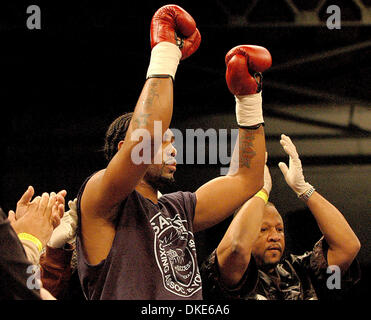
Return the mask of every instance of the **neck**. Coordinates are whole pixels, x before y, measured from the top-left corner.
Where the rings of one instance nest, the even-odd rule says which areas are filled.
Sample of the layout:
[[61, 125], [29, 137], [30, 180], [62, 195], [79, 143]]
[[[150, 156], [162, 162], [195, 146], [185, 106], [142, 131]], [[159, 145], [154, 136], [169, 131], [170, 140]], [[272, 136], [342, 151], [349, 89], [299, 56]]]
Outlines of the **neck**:
[[153, 202], [153, 203], [157, 203], [157, 190], [143, 180], [141, 180], [139, 184], [136, 186], [135, 190], [140, 193], [143, 197], [147, 198]]

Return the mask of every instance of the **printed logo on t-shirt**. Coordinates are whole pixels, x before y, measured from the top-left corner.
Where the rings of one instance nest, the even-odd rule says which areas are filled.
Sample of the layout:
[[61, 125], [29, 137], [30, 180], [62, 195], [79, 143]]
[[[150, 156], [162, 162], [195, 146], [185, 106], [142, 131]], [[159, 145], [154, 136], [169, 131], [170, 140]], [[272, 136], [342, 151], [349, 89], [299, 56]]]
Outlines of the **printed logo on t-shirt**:
[[196, 259], [196, 250], [193, 233], [186, 229], [185, 224], [187, 220], [182, 220], [179, 214], [172, 218], [166, 217], [159, 211], [150, 221], [155, 233], [154, 242], [155, 255], [158, 266], [162, 274], [164, 287], [169, 291], [179, 296], [188, 297], [201, 289], [201, 279]]

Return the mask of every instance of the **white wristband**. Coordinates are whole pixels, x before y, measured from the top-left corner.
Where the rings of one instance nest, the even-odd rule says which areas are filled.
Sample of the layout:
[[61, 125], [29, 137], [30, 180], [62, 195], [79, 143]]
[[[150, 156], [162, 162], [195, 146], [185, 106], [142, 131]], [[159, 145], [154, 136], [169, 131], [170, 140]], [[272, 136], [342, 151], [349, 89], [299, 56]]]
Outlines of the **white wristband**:
[[241, 96], [235, 96], [236, 106], [236, 116], [238, 125], [242, 127], [247, 126], [253, 126], [259, 124], [264, 123], [262, 107], [262, 96], [260, 91], [259, 93]]
[[177, 45], [169, 42], [160, 42], [152, 49], [151, 54], [150, 63], [147, 72], [146, 79], [153, 77], [159, 76], [170, 75], [175, 80], [175, 75], [180, 60], [182, 56], [181, 52]]

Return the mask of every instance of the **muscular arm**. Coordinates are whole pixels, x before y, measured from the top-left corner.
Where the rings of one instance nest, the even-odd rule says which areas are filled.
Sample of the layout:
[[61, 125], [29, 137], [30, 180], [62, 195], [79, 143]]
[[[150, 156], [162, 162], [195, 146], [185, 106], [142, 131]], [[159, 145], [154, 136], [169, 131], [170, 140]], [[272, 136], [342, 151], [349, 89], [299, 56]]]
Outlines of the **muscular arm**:
[[[194, 222], [194, 229], [198, 231], [208, 228], [220, 222], [229, 216], [246, 201], [263, 187], [263, 176], [265, 160], [265, 144], [264, 129], [262, 126], [255, 130], [239, 129], [238, 149], [234, 152], [231, 163], [231, 173], [226, 176], [216, 178], [203, 185], [196, 191], [197, 201]], [[237, 165], [235, 160], [238, 159]]]
[[[168, 129], [172, 117], [173, 105], [173, 80], [180, 60], [188, 57], [196, 51], [201, 41], [201, 37], [194, 20], [184, 9], [175, 5], [168, 5], [160, 8], [156, 11], [151, 21], [151, 56], [144, 86], [135, 108], [124, 142], [105, 170], [99, 174], [87, 184], [82, 199], [82, 211], [89, 212], [104, 217], [112, 215], [114, 208], [132, 192], [144, 175], [148, 167], [161, 147], [163, 133]], [[182, 46], [178, 47], [177, 33], [182, 35]], [[161, 129], [155, 130], [156, 122]], [[144, 156], [144, 163], [139, 160]]]
[[242, 278], [246, 271], [250, 262], [252, 247], [260, 232], [265, 205], [264, 200], [258, 197], [253, 197], [245, 203], [234, 218], [222, 240], [218, 246], [216, 252], [221, 279], [226, 286], [232, 288], [237, 285]]
[[358, 253], [360, 247], [360, 243], [357, 237], [339, 210], [317, 192], [315, 191], [312, 196], [308, 199], [307, 203], [308, 207], [317, 221], [319, 227], [329, 246], [327, 257], [328, 263], [330, 265], [338, 265], [343, 272], [347, 270]]
[[[164, 132], [168, 129], [172, 117], [173, 105], [173, 80], [180, 60], [188, 57], [196, 51], [201, 41], [201, 37], [194, 20], [184, 9], [175, 5], [166, 5], [156, 11], [151, 21], [151, 56], [144, 86], [136, 105], [124, 142], [119, 143], [119, 149], [106, 168], [93, 176], [86, 185], [81, 200], [81, 220], [84, 248], [87, 253], [90, 263], [97, 263], [107, 256], [113, 240], [115, 232], [111, 219], [120, 203], [131, 193], [141, 180], [160, 149]], [[178, 33], [185, 37], [180, 40], [176, 38]], [[177, 43], [183, 43], [180, 48]]]
[[263, 125], [256, 129], [242, 129], [264, 123], [262, 107], [261, 82], [261, 74], [271, 66], [272, 59], [268, 50], [262, 47], [256, 46], [241, 45], [233, 48], [228, 52], [225, 58], [226, 66], [226, 80], [229, 91], [234, 95], [236, 106], [236, 118], [239, 128], [238, 148], [232, 157], [230, 173], [226, 176], [214, 179], [204, 185], [196, 191], [197, 199], [194, 226], [196, 231], [210, 227], [225, 219], [253, 195], [261, 189], [264, 181], [263, 176], [265, 160], [265, 139]]
[[[82, 199], [82, 212], [97, 214], [101, 217], [109, 217], [116, 205], [122, 201], [131, 193], [145, 173], [148, 167], [149, 163], [145, 163], [135, 164], [133, 160], [132, 156], [139, 155], [138, 149], [142, 148], [144, 152], [148, 152], [150, 156], [149, 162], [153, 162], [153, 157], [161, 146], [154, 144], [155, 134], [160, 134], [160, 142], [162, 142], [162, 135], [168, 129], [172, 115], [173, 105], [173, 86], [171, 78], [153, 78], [147, 80], [138, 101], [124, 142], [122, 146], [115, 155], [104, 171], [99, 173], [89, 181], [84, 191]], [[139, 133], [139, 136], [145, 137], [145, 132], [150, 141], [146, 141], [145, 149], [141, 138], [138, 142], [134, 135]], [[162, 126], [158, 133], [154, 133], [154, 125], [155, 121], [159, 121]]]
[[[132, 139], [136, 129], [140, 130], [142, 129], [149, 134], [150, 161], [152, 162], [155, 152], [156, 154], [154, 139], [154, 122], [159, 121], [162, 123], [161, 140], [163, 133], [168, 127], [171, 119], [173, 102], [172, 80], [168, 78], [166, 79], [154, 78], [147, 80], [138, 101], [124, 142], [118, 151], [108, 165], [106, 169], [95, 174], [88, 182], [84, 190], [81, 200], [81, 218], [82, 238], [87, 256], [88, 260], [91, 264], [97, 264], [107, 256], [112, 244], [115, 233], [114, 227], [111, 222], [111, 218], [115, 213], [117, 207], [134, 189], [144, 175], [148, 167], [149, 163], [134, 164], [132, 157], [133, 149], [142, 142]], [[144, 153], [149, 150], [143, 150]]]

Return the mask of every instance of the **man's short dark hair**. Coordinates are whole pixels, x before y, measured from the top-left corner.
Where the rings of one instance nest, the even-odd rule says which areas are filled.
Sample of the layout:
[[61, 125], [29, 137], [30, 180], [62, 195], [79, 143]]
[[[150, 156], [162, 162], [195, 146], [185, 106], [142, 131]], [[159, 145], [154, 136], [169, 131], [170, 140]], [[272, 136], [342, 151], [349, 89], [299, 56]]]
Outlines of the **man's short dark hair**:
[[120, 141], [125, 139], [127, 131], [129, 127], [133, 114], [133, 112], [129, 112], [122, 115], [115, 119], [110, 125], [107, 131], [106, 131], [104, 147], [104, 155], [109, 163], [117, 151], [118, 145]]

